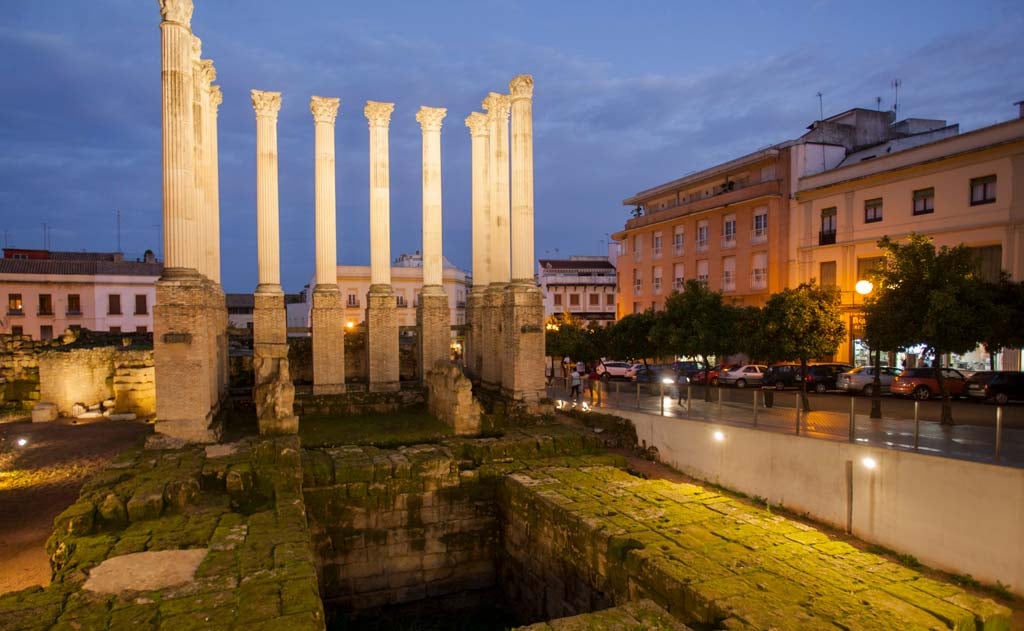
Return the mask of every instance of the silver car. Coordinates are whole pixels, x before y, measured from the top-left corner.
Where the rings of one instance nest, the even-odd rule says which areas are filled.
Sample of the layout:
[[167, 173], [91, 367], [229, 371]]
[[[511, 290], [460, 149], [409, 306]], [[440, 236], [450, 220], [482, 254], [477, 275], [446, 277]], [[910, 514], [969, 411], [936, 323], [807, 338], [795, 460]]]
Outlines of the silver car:
[[[837, 385], [839, 389], [850, 393], [861, 393], [866, 396], [874, 396], [874, 367], [868, 366], [862, 366], [840, 374], [837, 379]], [[879, 374], [879, 379], [882, 393], [889, 392], [894, 377], [898, 376], [902, 371], [896, 368], [881, 366]]]

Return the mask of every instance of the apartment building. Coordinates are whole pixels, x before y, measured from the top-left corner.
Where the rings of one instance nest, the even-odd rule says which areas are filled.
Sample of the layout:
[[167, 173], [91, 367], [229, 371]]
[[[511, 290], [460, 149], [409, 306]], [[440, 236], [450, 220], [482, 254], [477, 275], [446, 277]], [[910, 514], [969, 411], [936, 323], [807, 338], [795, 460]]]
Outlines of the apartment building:
[[[994, 280], [1003, 269], [1015, 280], [1024, 280], [1024, 117], [961, 134], [955, 126], [938, 127], [935, 121], [904, 121], [908, 126], [927, 127], [932, 132], [919, 134], [912, 144], [900, 138], [853, 152], [834, 168], [818, 174], [807, 174], [799, 179], [794, 206], [792, 241], [795, 254], [791, 271], [791, 283], [815, 279], [824, 284], [840, 287], [850, 336], [836, 354], [838, 359], [863, 364], [868, 362], [868, 348], [859, 340], [862, 333], [861, 297], [853, 288], [882, 257], [876, 242], [885, 235], [896, 240], [913, 232], [932, 236], [937, 246], [965, 244], [975, 251], [982, 275]], [[951, 365], [969, 369], [987, 368], [989, 356], [980, 349], [951, 359]], [[1003, 369], [1020, 369], [1020, 351], [1006, 351], [996, 361]], [[892, 359], [899, 362], [916, 360], [915, 348]]]
[[585, 326], [593, 321], [604, 325], [616, 319], [616, 268], [607, 256], [572, 256], [568, 259], [539, 259], [537, 278], [543, 295], [546, 316], [561, 320], [567, 313], [583, 321]]
[[0, 315], [0, 333], [26, 335], [36, 339], [51, 339], [66, 330], [84, 328], [97, 331], [126, 332], [146, 332], [152, 330], [152, 308], [155, 301], [155, 283], [162, 273], [163, 267], [148, 250], [144, 260], [127, 262], [121, 252], [69, 252], [29, 249], [5, 248], [0, 263], [0, 297], [6, 300], [6, 308]]

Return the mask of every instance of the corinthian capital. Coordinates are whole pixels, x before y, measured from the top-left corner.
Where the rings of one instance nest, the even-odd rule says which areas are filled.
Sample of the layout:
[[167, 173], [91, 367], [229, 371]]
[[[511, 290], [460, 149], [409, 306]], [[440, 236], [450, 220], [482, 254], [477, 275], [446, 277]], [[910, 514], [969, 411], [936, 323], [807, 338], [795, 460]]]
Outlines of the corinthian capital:
[[471, 130], [471, 136], [488, 135], [487, 117], [485, 113], [473, 112], [465, 120], [465, 125]]
[[281, 93], [256, 90], [251, 90], [251, 96], [253, 107], [258, 118], [263, 117], [267, 117], [276, 119], [281, 106]]
[[328, 97], [312, 96], [310, 102], [310, 110], [313, 116], [315, 123], [325, 123], [333, 125], [335, 123], [340, 101], [338, 97]]
[[220, 85], [210, 85], [210, 102], [214, 116], [216, 114], [223, 101], [223, 97]]
[[158, 0], [162, 21], [178, 23], [190, 28], [190, 21], [193, 13], [194, 7], [192, 0]]
[[394, 109], [394, 103], [368, 101], [364, 109], [364, 114], [368, 120], [371, 127], [379, 126], [386, 127], [389, 125], [391, 115]]
[[202, 52], [202, 43], [200, 38], [192, 34], [191, 43], [191, 47], [192, 59], [194, 63], [199, 62]]
[[509, 87], [511, 95], [511, 100], [530, 99], [533, 95], [534, 81], [532, 75], [523, 74], [515, 77], [509, 83]]
[[502, 120], [507, 120], [509, 114], [510, 104], [510, 96], [492, 92], [482, 101], [482, 106], [490, 117], [496, 117]]
[[200, 78], [202, 82], [208, 85], [209, 84], [216, 80], [216, 72], [213, 61], [209, 59], [204, 59], [200, 61]]
[[442, 122], [445, 117], [447, 112], [447, 108], [440, 108], [421, 106], [416, 115], [416, 119], [420, 124], [422, 131], [440, 131], [442, 126]]

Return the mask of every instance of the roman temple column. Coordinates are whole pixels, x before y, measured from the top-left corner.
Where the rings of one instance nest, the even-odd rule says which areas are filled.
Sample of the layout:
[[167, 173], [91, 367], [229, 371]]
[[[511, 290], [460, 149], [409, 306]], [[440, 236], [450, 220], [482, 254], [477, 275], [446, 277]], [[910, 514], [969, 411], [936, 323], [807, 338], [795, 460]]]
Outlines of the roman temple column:
[[511, 230], [512, 282], [505, 291], [503, 302], [502, 327], [506, 335], [506, 354], [502, 377], [503, 391], [508, 398], [533, 406], [545, 395], [544, 365], [545, 345], [543, 297], [534, 279], [534, 210], [532, 112], [533, 78], [529, 75], [519, 75], [510, 81], [512, 146], [511, 157], [511, 195], [512, 213]]
[[443, 287], [441, 149], [441, 128], [447, 109], [422, 106], [415, 117], [420, 124], [422, 133], [422, 226], [423, 286], [417, 309], [417, 323], [419, 328], [421, 375], [425, 380], [428, 371], [433, 370], [438, 361], [446, 363], [450, 360], [451, 330], [451, 317], [449, 299]]
[[479, 381], [482, 373], [483, 355], [483, 333], [482, 310], [485, 292], [489, 282], [489, 209], [488, 167], [489, 137], [488, 120], [485, 114], [473, 112], [464, 121], [470, 130], [472, 147], [472, 278], [473, 284], [467, 300], [466, 319], [469, 330], [466, 336], [465, 362], [467, 370], [474, 381]]
[[252, 90], [251, 97], [257, 124], [257, 227], [258, 283], [254, 296], [255, 301], [253, 317], [255, 382], [254, 397], [261, 434], [297, 433], [297, 418], [292, 413], [294, 393], [289, 371], [285, 303], [280, 283], [277, 123], [282, 93]]
[[396, 300], [390, 283], [390, 201], [388, 132], [391, 115], [394, 109], [394, 103], [367, 101], [364, 111], [369, 126], [371, 283], [367, 296], [366, 314], [369, 391], [397, 391], [399, 387], [399, 347]]
[[313, 394], [335, 394], [345, 392], [344, 338], [344, 312], [337, 282], [335, 124], [339, 103], [339, 98], [313, 96], [309, 103], [315, 126], [315, 214], [316, 236], [316, 281], [312, 295]]
[[213, 423], [220, 395], [216, 386], [217, 366], [212, 362], [217, 342], [210, 318], [210, 294], [208, 285], [200, 274], [202, 249], [198, 241], [197, 219], [204, 206], [197, 192], [196, 174], [195, 81], [193, 75], [193, 36], [190, 25], [193, 9], [192, 0], [160, 0], [162, 133], [163, 224], [165, 268], [156, 285], [156, 300], [153, 311], [154, 328], [154, 367], [157, 404], [156, 432], [146, 443], [155, 447], [172, 447], [188, 442], [217, 442], [221, 429]]
[[509, 183], [508, 128], [509, 96], [491, 92], [482, 104], [487, 113], [488, 129], [488, 173], [489, 249], [488, 286], [482, 305], [482, 381], [485, 387], [496, 390], [501, 388], [507, 345], [507, 332], [502, 329], [502, 314], [503, 292], [510, 280]]
[[212, 318], [214, 323], [217, 345], [218, 395], [221, 400], [226, 396], [229, 378], [228, 339], [227, 335], [228, 319], [225, 296], [221, 283], [219, 200], [219, 181], [218, 112], [223, 100], [221, 89], [219, 85], [210, 85], [209, 110], [205, 118], [207, 129], [206, 137], [208, 182], [206, 190], [209, 201], [207, 206], [209, 234], [207, 236], [207, 244], [209, 279], [213, 285], [212, 307], [214, 311]]

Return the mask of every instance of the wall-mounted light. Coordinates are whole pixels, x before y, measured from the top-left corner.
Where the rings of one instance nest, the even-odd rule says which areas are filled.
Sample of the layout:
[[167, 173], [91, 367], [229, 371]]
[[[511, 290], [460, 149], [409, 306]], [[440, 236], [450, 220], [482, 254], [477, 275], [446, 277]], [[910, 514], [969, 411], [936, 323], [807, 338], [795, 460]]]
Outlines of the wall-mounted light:
[[713, 432], [713, 437], [716, 442], [723, 442], [725, 438], [724, 432], [720, 431], [721, 430], [717, 430]]
[[874, 458], [870, 457], [866, 457], [862, 459], [862, 463], [865, 468], [869, 470], [874, 470], [877, 466], [877, 462]]

